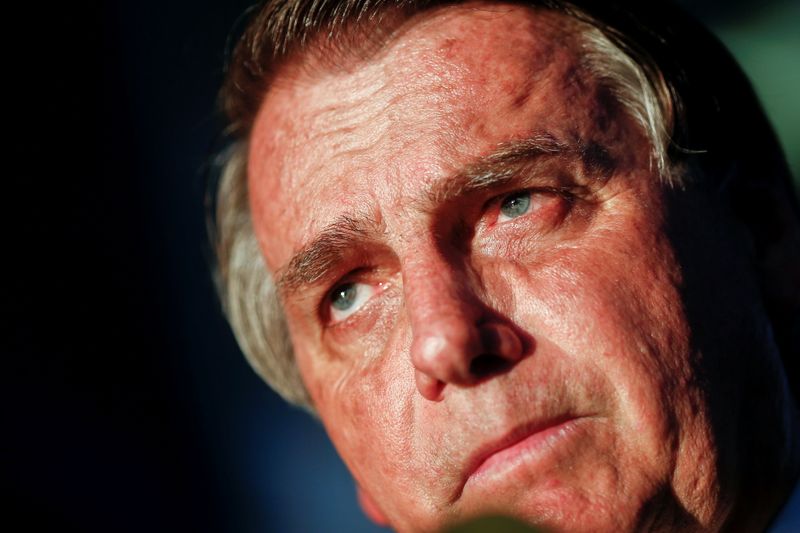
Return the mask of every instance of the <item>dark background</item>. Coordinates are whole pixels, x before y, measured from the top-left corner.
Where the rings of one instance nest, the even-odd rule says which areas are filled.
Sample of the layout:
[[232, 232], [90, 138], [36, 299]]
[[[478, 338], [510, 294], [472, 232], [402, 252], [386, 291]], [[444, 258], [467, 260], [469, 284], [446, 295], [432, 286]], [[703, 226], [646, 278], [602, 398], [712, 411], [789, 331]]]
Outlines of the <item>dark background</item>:
[[[204, 216], [204, 165], [213, 151], [221, 124], [214, 113], [216, 89], [220, 85], [226, 39], [248, 2], [203, 0], [145, 1], [9, 8], [4, 17], [4, 74], [7, 187], [3, 187], [4, 267], [3, 310], [3, 370], [0, 379], [0, 445], [6, 521], [24, 519], [22, 531], [372, 531], [356, 507], [353, 485], [317, 422], [284, 404], [248, 369], [220, 312], [210, 279]], [[784, 143], [797, 176], [800, 163], [800, 2], [720, 2], [694, 2], [689, 6], [718, 32], [750, 72]]]

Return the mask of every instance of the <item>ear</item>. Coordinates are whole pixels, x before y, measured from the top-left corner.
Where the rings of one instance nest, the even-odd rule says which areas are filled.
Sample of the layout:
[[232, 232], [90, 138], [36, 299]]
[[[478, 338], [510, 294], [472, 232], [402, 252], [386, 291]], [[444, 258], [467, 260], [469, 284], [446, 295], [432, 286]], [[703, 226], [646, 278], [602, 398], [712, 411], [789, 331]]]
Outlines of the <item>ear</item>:
[[378, 507], [370, 495], [359, 486], [357, 486], [357, 495], [359, 504], [362, 510], [371, 521], [380, 526], [388, 526], [389, 522], [383, 513]]

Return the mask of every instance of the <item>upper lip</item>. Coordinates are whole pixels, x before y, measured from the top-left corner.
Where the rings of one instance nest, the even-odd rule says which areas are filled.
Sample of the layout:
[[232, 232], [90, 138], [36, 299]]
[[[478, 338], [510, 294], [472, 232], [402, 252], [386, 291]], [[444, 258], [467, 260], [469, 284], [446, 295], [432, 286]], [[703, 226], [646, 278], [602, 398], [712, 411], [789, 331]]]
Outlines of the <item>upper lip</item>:
[[571, 414], [563, 414], [549, 418], [530, 421], [516, 426], [499, 438], [488, 441], [477, 448], [468, 458], [464, 471], [464, 475], [456, 493], [454, 500], [458, 499], [461, 495], [467, 482], [491, 456], [505, 449], [509, 448], [535, 434], [579, 417]]

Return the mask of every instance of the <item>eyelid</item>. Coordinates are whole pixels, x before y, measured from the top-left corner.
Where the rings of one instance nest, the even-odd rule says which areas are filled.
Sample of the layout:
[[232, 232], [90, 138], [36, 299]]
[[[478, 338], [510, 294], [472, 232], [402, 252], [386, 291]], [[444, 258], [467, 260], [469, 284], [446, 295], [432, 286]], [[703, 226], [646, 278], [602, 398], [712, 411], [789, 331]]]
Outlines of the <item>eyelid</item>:
[[496, 219], [499, 213], [502, 202], [510, 197], [524, 194], [528, 194], [532, 197], [538, 192], [542, 192], [544, 189], [540, 187], [534, 187], [528, 188], [522, 187], [524, 188], [515, 188], [505, 191], [490, 198], [485, 204], [484, 211], [493, 215], [492, 218]]
[[[579, 194], [572, 187], [560, 186], [539, 186], [523, 187], [508, 190], [494, 196], [484, 204], [485, 227], [512, 225], [524, 220], [531, 216], [535, 216], [540, 209], [548, 210], [547, 198], [542, 200], [541, 196], [552, 196], [571, 205]], [[502, 202], [509, 197], [519, 195], [527, 192], [531, 197], [531, 204], [528, 211], [517, 217], [506, 220], [500, 220], [500, 210]]]
[[[345, 321], [352, 316], [358, 313], [372, 298], [376, 293], [376, 287], [370, 284], [355, 281], [357, 282], [346, 282], [337, 284], [328, 294], [326, 300], [331, 324], [337, 324]], [[340, 310], [334, 308], [331, 300], [337, 290], [348, 285], [356, 286], [357, 292], [352, 309]]]
[[[353, 317], [362, 312], [364, 307], [368, 306], [372, 300], [387, 290], [391, 286], [390, 282], [377, 280], [372, 270], [368, 268], [361, 268], [355, 270], [340, 278], [327, 290], [323, 294], [319, 307], [320, 322], [325, 327], [335, 327], [347, 322]], [[370, 292], [359, 306], [351, 312], [339, 320], [334, 320], [334, 315], [331, 298], [335, 291], [339, 288], [347, 284], [360, 285], [364, 285], [370, 288]]]

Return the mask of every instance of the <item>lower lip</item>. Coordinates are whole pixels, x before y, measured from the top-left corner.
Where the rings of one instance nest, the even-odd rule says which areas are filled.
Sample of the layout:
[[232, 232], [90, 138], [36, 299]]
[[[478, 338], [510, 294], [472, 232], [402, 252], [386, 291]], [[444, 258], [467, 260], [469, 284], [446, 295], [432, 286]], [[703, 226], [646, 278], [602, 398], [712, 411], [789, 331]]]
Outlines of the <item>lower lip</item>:
[[542, 462], [551, 452], [555, 451], [557, 446], [561, 447], [573, 436], [578, 432], [582, 418], [573, 418], [537, 432], [510, 446], [496, 452], [487, 458], [471, 475], [467, 483], [469, 485], [486, 482], [499, 477], [503, 477], [512, 470], [522, 465], [532, 465]]

